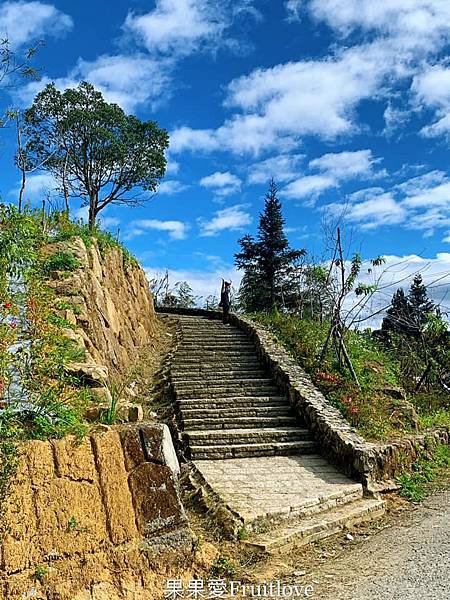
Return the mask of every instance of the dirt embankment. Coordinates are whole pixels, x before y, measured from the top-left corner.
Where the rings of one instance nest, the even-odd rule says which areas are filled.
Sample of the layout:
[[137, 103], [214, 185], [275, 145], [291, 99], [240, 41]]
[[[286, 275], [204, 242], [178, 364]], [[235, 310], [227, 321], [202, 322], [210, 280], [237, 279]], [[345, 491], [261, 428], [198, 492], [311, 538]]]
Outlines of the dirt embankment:
[[20, 465], [3, 520], [0, 582], [1, 598], [11, 600], [30, 597], [46, 599], [77, 600], [155, 599], [162, 596], [166, 579], [189, 569], [192, 562], [192, 538], [179, 494], [177, 482], [177, 462], [163, 425], [122, 425], [116, 428], [103, 427], [80, 442], [72, 438], [48, 442], [30, 441], [22, 449]]

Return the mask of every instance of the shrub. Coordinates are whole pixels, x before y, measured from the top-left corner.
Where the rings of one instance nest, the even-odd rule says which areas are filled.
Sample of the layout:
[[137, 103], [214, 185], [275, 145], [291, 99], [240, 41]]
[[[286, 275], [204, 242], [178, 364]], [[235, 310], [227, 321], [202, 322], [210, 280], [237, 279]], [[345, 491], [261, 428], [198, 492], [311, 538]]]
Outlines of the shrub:
[[43, 264], [42, 268], [43, 272], [47, 275], [55, 271], [73, 271], [77, 269], [81, 266], [79, 260], [70, 252], [60, 251], [53, 254], [46, 259]]

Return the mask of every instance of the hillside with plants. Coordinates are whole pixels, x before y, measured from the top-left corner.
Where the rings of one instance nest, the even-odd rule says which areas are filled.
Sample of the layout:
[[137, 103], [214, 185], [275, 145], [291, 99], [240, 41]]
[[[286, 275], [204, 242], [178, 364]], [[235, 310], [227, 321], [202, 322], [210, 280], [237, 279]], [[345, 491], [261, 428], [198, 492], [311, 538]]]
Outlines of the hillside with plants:
[[[372, 300], [383, 290], [382, 271], [385, 260], [382, 256], [363, 262], [359, 253], [344, 253], [343, 233], [339, 225], [329, 231], [325, 246], [331, 248], [329, 256], [318, 262], [311, 259], [305, 250], [293, 250], [288, 243], [284, 230], [285, 224], [275, 182], [271, 182], [260, 218], [257, 238], [247, 235], [240, 240], [241, 251], [236, 254], [236, 266], [244, 272], [237, 300], [238, 308], [269, 329], [311, 377], [315, 384], [352, 425], [368, 439], [385, 440], [436, 426], [450, 427], [450, 336], [448, 324], [438, 305], [431, 301], [420, 274], [416, 273], [407, 292], [399, 288], [384, 311], [372, 308]], [[366, 326], [380, 319], [380, 314], [384, 316], [379, 330]]]

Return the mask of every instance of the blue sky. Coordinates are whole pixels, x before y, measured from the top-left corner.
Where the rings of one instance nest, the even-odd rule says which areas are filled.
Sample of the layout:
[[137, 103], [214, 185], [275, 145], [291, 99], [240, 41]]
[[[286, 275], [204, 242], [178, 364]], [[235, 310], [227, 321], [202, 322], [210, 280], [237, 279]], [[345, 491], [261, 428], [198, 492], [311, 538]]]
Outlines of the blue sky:
[[[392, 280], [421, 268], [428, 283], [443, 276], [433, 295], [444, 297], [450, 285], [450, 183], [448, 140], [450, 131], [450, 2], [439, 0], [158, 0], [66, 2], [0, 2], [0, 34], [6, 34], [19, 52], [37, 40], [46, 40], [36, 59], [43, 72], [41, 82], [25, 83], [13, 92], [2, 91], [2, 106], [28, 106], [39, 89], [52, 80], [61, 88], [89, 80], [109, 99], [144, 119], [154, 119], [171, 133], [167, 175], [157, 195], [139, 209], [113, 207], [103, 216], [103, 224], [119, 234], [151, 274], [170, 268], [174, 280], [186, 278], [203, 297], [216, 291], [218, 278], [223, 275], [239, 281], [232, 262], [239, 236], [255, 230], [269, 178], [276, 177], [291, 244], [322, 256], [322, 219], [345, 214], [346, 227], [364, 257], [387, 254]], [[10, 131], [2, 131], [0, 143], [1, 192], [3, 200], [15, 202], [19, 177], [13, 166], [14, 140]], [[52, 181], [42, 172], [28, 181], [27, 197], [38, 204], [44, 190], [52, 190]]]

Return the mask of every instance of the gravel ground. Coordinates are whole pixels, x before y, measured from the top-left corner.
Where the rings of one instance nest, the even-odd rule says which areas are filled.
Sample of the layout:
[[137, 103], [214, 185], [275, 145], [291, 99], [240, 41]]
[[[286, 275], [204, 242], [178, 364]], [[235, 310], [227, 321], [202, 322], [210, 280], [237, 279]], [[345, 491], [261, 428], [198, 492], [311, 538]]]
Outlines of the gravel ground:
[[418, 508], [404, 517], [392, 527], [385, 529], [365, 542], [349, 549], [345, 554], [313, 574], [316, 593], [313, 597], [322, 600], [450, 600], [450, 491], [435, 494], [429, 498]]

